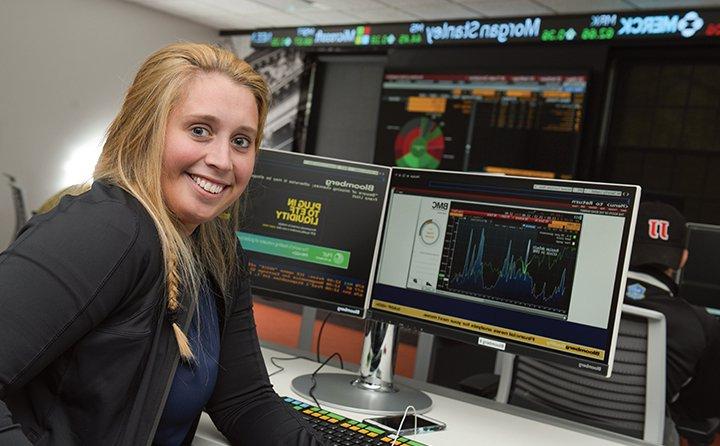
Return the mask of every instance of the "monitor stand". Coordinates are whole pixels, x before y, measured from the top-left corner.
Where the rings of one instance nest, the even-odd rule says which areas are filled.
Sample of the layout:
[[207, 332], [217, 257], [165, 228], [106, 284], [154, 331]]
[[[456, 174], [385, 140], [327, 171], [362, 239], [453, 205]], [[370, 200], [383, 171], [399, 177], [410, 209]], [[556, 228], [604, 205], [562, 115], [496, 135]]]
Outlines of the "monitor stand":
[[[408, 406], [413, 406], [418, 414], [426, 412], [432, 407], [432, 399], [422, 392], [401, 384], [393, 383], [393, 374], [396, 358], [396, 350], [398, 339], [398, 329], [396, 325], [366, 319], [364, 340], [359, 372], [359, 376], [339, 373], [319, 373], [315, 375], [316, 385], [312, 393], [320, 404], [355, 412], [382, 415], [403, 414]], [[310, 390], [313, 384], [311, 375], [302, 375], [293, 379], [291, 386], [294, 392], [310, 400]]]

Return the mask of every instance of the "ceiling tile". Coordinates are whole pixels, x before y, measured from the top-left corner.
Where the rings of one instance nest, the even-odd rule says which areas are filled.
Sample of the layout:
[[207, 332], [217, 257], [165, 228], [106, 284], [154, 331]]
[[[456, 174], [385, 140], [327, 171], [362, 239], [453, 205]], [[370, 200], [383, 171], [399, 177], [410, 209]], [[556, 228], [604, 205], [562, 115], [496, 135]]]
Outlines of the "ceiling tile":
[[229, 15], [225, 15], [221, 17], [202, 18], [203, 23], [218, 29], [226, 29], [247, 30], [254, 29], [258, 27], [265, 27], [269, 25], [264, 22], [254, 21], [247, 17], [238, 17]]
[[277, 10], [292, 13], [299, 11], [309, 10], [324, 9], [318, 5], [301, 0], [253, 0], [256, 2]]
[[354, 0], [350, 1], [346, 0], [315, 0], [315, 4], [323, 6], [329, 9], [338, 10], [353, 10], [362, 9], [381, 8], [386, 6], [386, 5], [376, 0]]
[[428, 0], [375, 0], [386, 5], [390, 7], [394, 7], [400, 9], [409, 9], [406, 7], [417, 5], [435, 5], [439, 10], [453, 4], [459, 3], [452, 0], [438, 0], [434, 1]]
[[493, 17], [506, 17], [536, 15], [546, 15], [553, 14], [552, 10], [530, 0], [507, 0], [503, 1], [493, 0], [457, 0], [462, 4], [484, 16]]
[[345, 24], [361, 23], [363, 20], [349, 12], [331, 11], [304, 11], [296, 13], [297, 17], [305, 20], [307, 25], [322, 25]]
[[226, 26], [220, 29], [229, 29], [250, 30], [260, 28], [289, 27], [297, 26], [305, 24], [307, 20], [303, 20], [290, 15], [285, 14], [279, 11], [276, 11], [269, 15], [263, 14], [242, 14], [228, 15], [226, 20], [233, 26]]
[[267, 18], [272, 14], [279, 12], [265, 6], [257, 4], [249, 5], [245, 2], [235, 4], [235, 6], [248, 6], [248, 11], [228, 9], [226, 2], [218, 0], [131, 0], [136, 3], [171, 14], [179, 16], [198, 23], [218, 29], [253, 29], [261, 27], [277, 26]]
[[[272, 13], [264, 18], [264, 20], [270, 23], [265, 27], [293, 27], [307, 25], [309, 21], [305, 18], [300, 17], [295, 13], [289, 13], [278, 11]], [[259, 17], [258, 19], [262, 20], [263, 18]]]
[[311, 1], [299, 0], [124, 0], [188, 19], [195, 22], [221, 29], [250, 29], [272, 27], [290, 27], [315, 24], [330, 25], [334, 24], [400, 22], [422, 19], [427, 20], [460, 19], [466, 18], [562, 14], [578, 14], [603, 11], [611, 12], [627, 10], [708, 7], [720, 7], [720, 0], [496, 0], [315, 0]]
[[255, 14], [270, 13], [274, 9], [251, 0], [194, 0], [198, 4], [198, 8], [212, 8], [216, 11], [221, 12], [225, 12], [241, 14]]
[[266, 16], [261, 14], [234, 14], [222, 13], [215, 16], [203, 18], [206, 22], [211, 23], [215, 28], [222, 29], [250, 30], [258, 28], [265, 28], [277, 26], [273, 21]]
[[421, 19], [420, 16], [388, 7], [383, 8], [362, 10], [353, 10], [352, 14], [357, 16], [366, 22], [371, 23], [403, 22]]
[[397, 8], [410, 14], [414, 14], [424, 19], [429, 20], [457, 19], [477, 17], [477, 13], [463, 5], [452, 3], [446, 3], [441, 6], [438, 6], [437, 2], [425, 3], [427, 2], [420, 3], [416, 2], [411, 5], [405, 6], [397, 6]]
[[547, 7], [559, 14], [570, 14], [592, 12], [610, 12], [635, 9], [633, 5], [623, 0], [533, 0], [537, 3]]
[[172, 14], [182, 15], [188, 18], [190, 18], [194, 12], [198, 12], [204, 8], [199, 8], [197, 3], [191, 0], [179, 0], [175, 1], [167, 0], [125, 0], [129, 2], [138, 4], [157, 10], [163, 11]]

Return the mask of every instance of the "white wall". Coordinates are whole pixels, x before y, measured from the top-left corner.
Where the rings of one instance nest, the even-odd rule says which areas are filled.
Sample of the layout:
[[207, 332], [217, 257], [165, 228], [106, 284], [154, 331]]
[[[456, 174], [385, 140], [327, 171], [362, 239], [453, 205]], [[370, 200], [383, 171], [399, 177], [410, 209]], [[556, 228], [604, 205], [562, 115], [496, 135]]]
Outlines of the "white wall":
[[[0, 0], [0, 171], [14, 175], [23, 191], [28, 212], [36, 208], [48, 197], [68, 183], [64, 165], [79, 152], [97, 153], [104, 131], [118, 110], [126, 89], [140, 64], [152, 52], [167, 44], [178, 40], [212, 42], [220, 41], [217, 30], [137, 5], [118, 0]], [[3, 176], [0, 180], [0, 251], [9, 245], [15, 226], [14, 212], [8, 183]]]

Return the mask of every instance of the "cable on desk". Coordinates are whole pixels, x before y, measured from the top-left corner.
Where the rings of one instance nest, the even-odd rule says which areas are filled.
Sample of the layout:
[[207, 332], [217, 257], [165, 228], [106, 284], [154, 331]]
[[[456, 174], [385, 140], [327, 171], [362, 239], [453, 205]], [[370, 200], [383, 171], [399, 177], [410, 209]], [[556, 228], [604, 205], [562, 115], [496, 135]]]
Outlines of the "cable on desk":
[[417, 416], [416, 409], [411, 404], [405, 408], [404, 414], [402, 418], [395, 436], [390, 446], [395, 446], [399, 437], [400, 437], [400, 433], [402, 429], [403, 423], [404, 423], [409, 410], [412, 409], [415, 422], [414, 425], [414, 435], [418, 434], [417, 433]]
[[317, 357], [317, 362], [319, 363], [321, 362], [320, 355], [320, 344], [323, 331], [325, 325], [332, 313], [328, 312], [323, 321], [320, 327], [317, 339], [316, 349]]
[[344, 364], [341, 356], [337, 351], [331, 355], [313, 372], [311, 376], [312, 386], [310, 387], [309, 394], [315, 403], [316, 407], [320, 408], [322, 409], [318, 401], [313, 394], [314, 390], [317, 385], [316, 376], [319, 371], [334, 357], [337, 356], [340, 361], [341, 369], [344, 370]]
[[276, 361], [285, 361], [301, 359], [306, 359], [312, 361], [308, 358], [306, 358], [302, 356], [295, 356], [291, 357], [271, 357], [270, 360], [273, 366], [274, 366], [279, 369], [269, 374], [268, 377], [271, 377], [285, 370], [286, 369], [275, 362]]

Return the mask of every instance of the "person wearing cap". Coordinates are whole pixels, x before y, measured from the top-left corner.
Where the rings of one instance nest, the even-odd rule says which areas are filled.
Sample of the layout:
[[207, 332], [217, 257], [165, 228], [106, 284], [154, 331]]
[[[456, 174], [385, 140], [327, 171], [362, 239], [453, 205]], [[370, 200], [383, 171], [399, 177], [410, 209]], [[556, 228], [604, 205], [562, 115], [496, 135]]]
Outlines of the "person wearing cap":
[[658, 202], [644, 202], [639, 208], [624, 302], [633, 305], [660, 312], [666, 317], [667, 339], [666, 396], [674, 418], [678, 416], [694, 419], [714, 417], [720, 415], [720, 337], [720, 324], [702, 308], [690, 304], [678, 294], [678, 287], [673, 279], [676, 271], [684, 266], [690, 254], [686, 248], [686, 221], [682, 214], [672, 206]]

